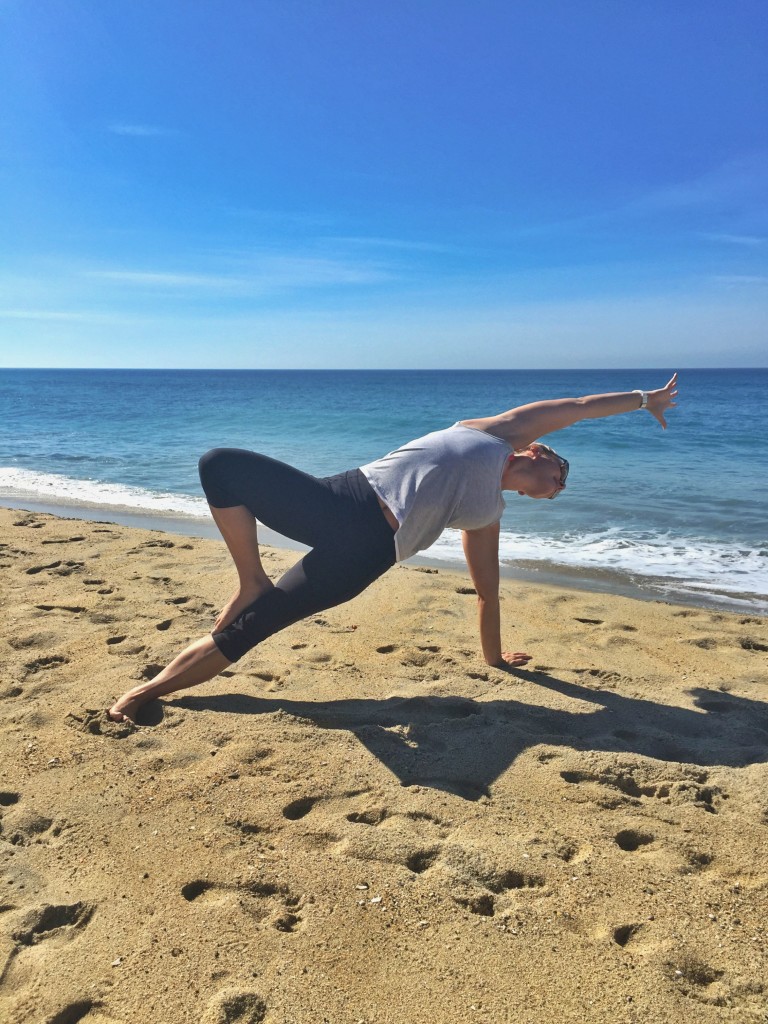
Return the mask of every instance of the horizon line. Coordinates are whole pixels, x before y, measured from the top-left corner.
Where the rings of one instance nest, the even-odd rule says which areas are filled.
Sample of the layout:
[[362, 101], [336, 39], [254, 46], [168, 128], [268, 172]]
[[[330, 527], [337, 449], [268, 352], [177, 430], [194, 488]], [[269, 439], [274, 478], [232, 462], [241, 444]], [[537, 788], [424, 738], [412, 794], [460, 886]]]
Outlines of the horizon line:
[[[90, 372], [103, 371], [126, 372], [158, 372], [225, 373], [229, 372], [246, 373], [366, 373], [471, 373], [504, 372], [528, 373], [613, 371], [618, 372], [670, 372], [669, 367], [652, 366], [522, 367], [501, 367], [497, 366], [479, 367], [314, 367], [190, 367], [177, 366], [155, 367], [71, 366], [0, 366], [0, 371], [39, 371]], [[675, 364], [677, 371], [728, 370], [768, 370], [768, 364], [739, 366], [727, 365], [687, 366]]]

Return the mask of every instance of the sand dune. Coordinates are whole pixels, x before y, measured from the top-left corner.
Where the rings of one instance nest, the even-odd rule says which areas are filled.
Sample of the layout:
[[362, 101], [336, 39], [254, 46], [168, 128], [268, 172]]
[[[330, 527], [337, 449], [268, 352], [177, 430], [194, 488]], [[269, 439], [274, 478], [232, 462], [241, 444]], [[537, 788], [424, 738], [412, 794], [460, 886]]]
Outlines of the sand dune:
[[[267, 1024], [414, 1024], [442, 1022], [763, 1022], [768, 1021], [768, 632], [765, 619], [510, 582], [502, 585], [506, 640], [534, 655], [531, 669], [507, 673], [486, 667], [479, 655], [473, 594], [467, 576], [399, 566], [358, 599], [274, 636], [220, 678], [147, 707], [140, 728], [110, 723], [103, 709], [135, 680], [152, 677], [186, 643], [207, 631], [234, 583], [225, 548], [218, 542], [0, 509], [3, 638], [0, 671], [0, 857], [0, 1019], [9, 1024], [260, 1022]], [[277, 573], [296, 556], [270, 549], [266, 564]]]

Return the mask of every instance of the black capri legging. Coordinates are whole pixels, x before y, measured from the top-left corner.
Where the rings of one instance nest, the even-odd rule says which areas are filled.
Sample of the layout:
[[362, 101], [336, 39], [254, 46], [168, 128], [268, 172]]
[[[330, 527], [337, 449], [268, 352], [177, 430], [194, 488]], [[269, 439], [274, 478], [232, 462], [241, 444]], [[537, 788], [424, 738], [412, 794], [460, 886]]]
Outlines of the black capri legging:
[[231, 624], [212, 636], [223, 656], [233, 662], [266, 638], [298, 620], [354, 598], [396, 562], [394, 534], [368, 481], [359, 469], [324, 478], [316, 478], [269, 457], [242, 449], [218, 448], [207, 452], [199, 462], [200, 479], [210, 506], [217, 508], [245, 505], [261, 524], [313, 548], [274, 585], [242, 612]]

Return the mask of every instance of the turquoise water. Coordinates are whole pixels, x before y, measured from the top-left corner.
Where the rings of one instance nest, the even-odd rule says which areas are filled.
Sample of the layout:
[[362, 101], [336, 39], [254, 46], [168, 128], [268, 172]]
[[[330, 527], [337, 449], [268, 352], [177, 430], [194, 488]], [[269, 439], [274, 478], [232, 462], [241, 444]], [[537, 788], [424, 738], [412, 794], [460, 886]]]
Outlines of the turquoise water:
[[[415, 437], [460, 419], [492, 414], [528, 401], [663, 385], [672, 370], [648, 371], [226, 371], [0, 370], [0, 499], [189, 517], [191, 527], [208, 513], [197, 479], [197, 457], [212, 446], [233, 446], [257, 449], [321, 476], [364, 463]], [[680, 373], [680, 402], [665, 433], [646, 412], [581, 423], [547, 439], [572, 462], [567, 491], [556, 502], [534, 501], [509, 493], [502, 525], [502, 560], [507, 567], [535, 574], [573, 576], [584, 582], [634, 589], [646, 596], [686, 598], [764, 612], [768, 609], [768, 369], [754, 370], [685, 370]], [[428, 555], [449, 562], [462, 562], [459, 534], [448, 530]]]

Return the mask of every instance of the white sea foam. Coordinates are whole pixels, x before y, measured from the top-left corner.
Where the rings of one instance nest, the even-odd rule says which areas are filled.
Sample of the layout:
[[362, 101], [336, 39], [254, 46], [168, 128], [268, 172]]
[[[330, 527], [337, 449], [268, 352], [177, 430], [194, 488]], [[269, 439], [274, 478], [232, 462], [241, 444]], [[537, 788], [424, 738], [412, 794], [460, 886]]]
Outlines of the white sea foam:
[[[500, 539], [500, 561], [509, 566], [553, 568], [557, 566], [620, 574], [637, 581], [653, 581], [660, 590], [673, 585], [678, 591], [684, 588], [692, 592], [709, 592], [722, 594], [768, 596], [768, 548], [752, 549], [694, 538], [682, 538], [669, 533], [656, 535], [640, 534], [614, 529], [553, 537], [518, 534], [503, 530]], [[462, 557], [460, 531], [447, 530], [426, 554], [432, 559], [454, 561]]]
[[208, 517], [207, 503], [203, 498], [185, 494], [161, 493], [142, 488], [93, 480], [78, 479], [56, 474], [41, 473], [23, 469], [0, 467], [0, 495], [12, 498], [109, 509], [131, 510], [157, 514]]
[[[732, 595], [734, 605], [741, 597], [754, 607], [768, 607], [768, 546], [758, 549], [673, 535], [632, 532], [614, 527], [606, 530], [553, 536], [514, 533], [503, 529], [500, 538], [500, 560], [505, 566], [554, 572], [566, 570], [619, 577], [651, 590], [698, 596]], [[0, 466], [0, 496], [49, 504], [123, 510], [153, 515], [209, 519], [205, 498], [181, 493], [161, 493], [143, 488]], [[447, 530], [424, 555], [430, 559], [455, 563], [464, 561], [459, 530]]]

